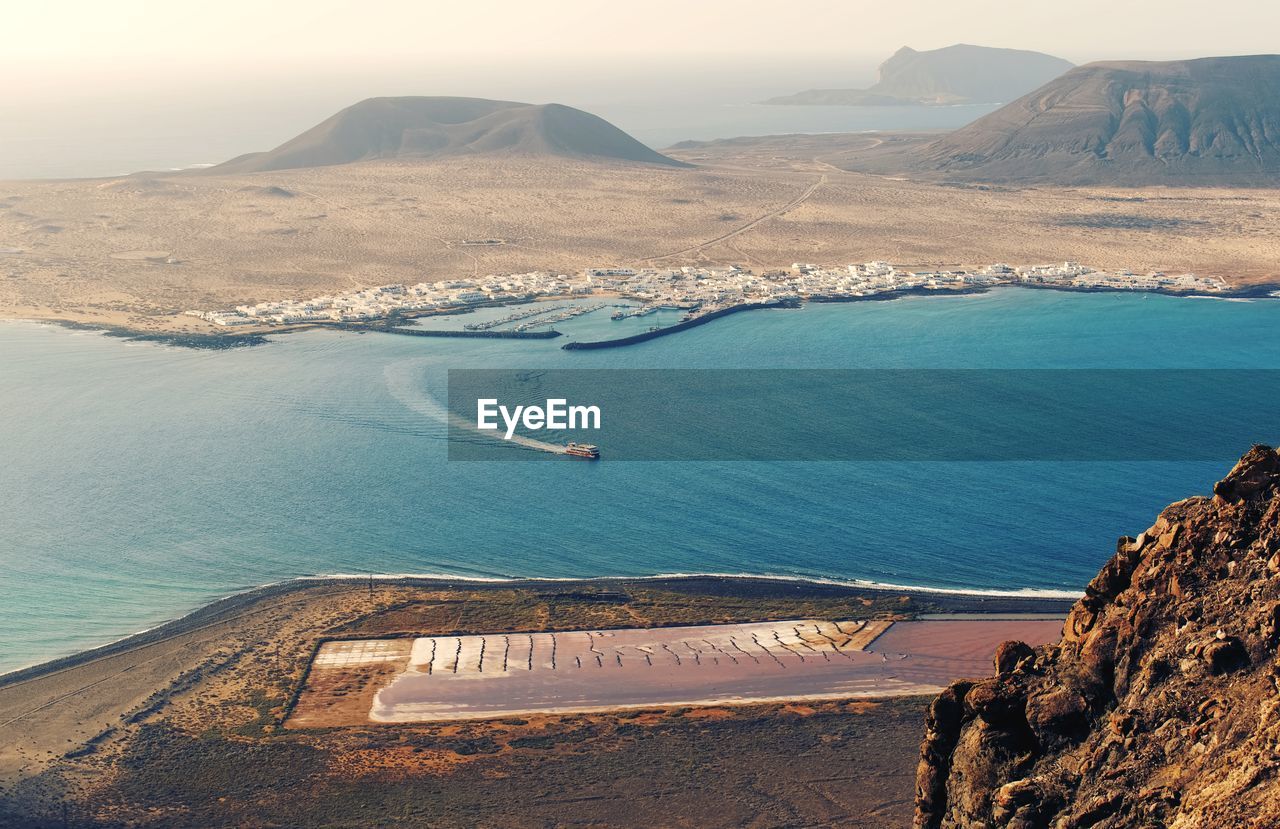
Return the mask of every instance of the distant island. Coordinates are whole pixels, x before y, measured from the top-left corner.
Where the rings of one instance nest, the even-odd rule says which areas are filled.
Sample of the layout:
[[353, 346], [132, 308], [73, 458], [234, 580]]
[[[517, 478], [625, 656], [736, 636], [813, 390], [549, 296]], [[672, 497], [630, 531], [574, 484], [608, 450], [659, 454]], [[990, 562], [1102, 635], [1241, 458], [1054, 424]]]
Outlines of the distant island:
[[958, 44], [936, 50], [918, 51], [905, 45], [879, 67], [880, 81], [868, 89], [813, 89], [764, 101], [768, 105], [845, 105], [850, 106], [992, 104], [1009, 102], [1073, 68], [1073, 63], [1039, 52]]
[[600, 117], [560, 104], [539, 105], [474, 98], [411, 96], [370, 98], [359, 102], [270, 151], [244, 155], [200, 172], [216, 174], [235, 174], [338, 165], [378, 159], [427, 159], [447, 156], [505, 154], [603, 159], [678, 167], [687, 165], [656, 152]]
[[949, 180], [1018, 184], [1218, 186], [1268, 187], [1280, 182], [1280, 55], [1257, 55], [1160, 62], [1107, 60], [1078, 67], [967, 126], [946, 135], [887, 141], [843, 157], [839, 165], [847, 169], [879, 173], [912, 173]]
[[[838, 134], [776, 136], [684, 143], [657, 153], [596, 116], [569, 107], [446, 97], [373, 98], [354, 104], [275, 149], [197, 171], [162, 171], [95, 180], [6, 182], [0, 194], [0, 318], [50, 320], [176, 342], [257, 342], [262, 321], [228, 310], [258, 307], [289, 320], [276, 325], [394, 325], [362, 310], [381, 285], [428, 286], [417, 299], [433, 308], [454, 302], [449, 283], [511, 282], [510, 295], [525, 292], [510, 276], [549, 270], [553, 277], [618, 266], [661, 274], [685, 270], [738, 274], [676, 283], [722, 294], [699, 306], [698, 315], [735, 305], [736, 281], [748, 270], [765, 277], [795, 263], [817, 262], [836, 267], [765, 283], [775, 292], [891, 295], [904, 286], [848, 285], [845, 264], [880, 256], [898, 263], [906, 281], [963, 283], [956, 272], [993, 263], [1085, 262], [1097, 273], [1073, 275], [1087, 281], [1104, 272], [1136, 288], [1152, 273], [1221, 275], [1235, 292], [1276, 289], [1274, 224], [1280, 196], [1254, 188], [1246, 211], [1239, 194], [1210, 187], [1257, 187], [1280, 169], [1267, 142], [1275, 135], [1274, 58], [1225, 58], [1185, 63], [1179, 83], [1140, 65], [1153, 79], [1147, 92], [1132, 70], [1105, 72], [1132, 85], [1124, 118], [1108, 133], [1116, 104], [1106, 86], [1063, 107], [1049, 94], [1044, 115], [1000, 138], [1000, 120], [1034, 110], [1031, 96], [952, 135]], [[1111, 184], [1144, 182], [1185, 185], [1187, 198], [1116, 190]], [[1147, 123], [1159, 128], [1151, 142], [1159, 163], [1138, 163], [1146, 145], [1129, 141]], [[1177, 132], [1179, 105], [1188, 113], [1186, 153], [1174, 162]], [[1256, 101], [1245, 91], [1214, 92], [1232, 76], [1255, 84]], [[1056, 118], [1062, 151], [1041, 152], [1056, 139], [1035, 130]], [[1051, 83], [1049, 90], [1112, 65], [1095, 63]], [[1067, 134], [1104, 129], [1099, 144]], [[1101, 187], [1074, 186], [1090, 170]]]

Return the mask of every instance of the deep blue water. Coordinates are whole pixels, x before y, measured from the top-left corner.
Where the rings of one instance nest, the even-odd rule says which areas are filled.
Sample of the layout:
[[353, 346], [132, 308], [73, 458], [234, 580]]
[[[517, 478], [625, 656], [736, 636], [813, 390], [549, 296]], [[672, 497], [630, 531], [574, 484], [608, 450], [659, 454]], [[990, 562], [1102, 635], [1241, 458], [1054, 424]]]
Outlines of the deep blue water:
[[[1192, 463], [978, 463], [764, 462], [502, 463], [448, 462], [438, 404], [448, 368], [518, 367], [1145, 368], [1280, 368], [1280, 304], [1006, 289], [979, 296], [918, 298], [742, 314], [628, 349], [567, 353], [552, 341], [446, 340], [318, 331], [281, 337], [264, 347], [215, 352], [183, 350], [22, 323], [0, 324], [0, 669], [11, 668], [125, 635], [239, 589], [298, 576], [328, 573], [444, 573], [480, 577], [637, 575], [682, 572], [758, 573], [969, 589], [1079, 590], [1110, 554], [1117, 535], [1144, 530], [1164, 504], [1209, 489], [1235, 458]], [[583, 339], [654, 324], [654, 318], [611, 323], [605, 310], [556, 327]]]

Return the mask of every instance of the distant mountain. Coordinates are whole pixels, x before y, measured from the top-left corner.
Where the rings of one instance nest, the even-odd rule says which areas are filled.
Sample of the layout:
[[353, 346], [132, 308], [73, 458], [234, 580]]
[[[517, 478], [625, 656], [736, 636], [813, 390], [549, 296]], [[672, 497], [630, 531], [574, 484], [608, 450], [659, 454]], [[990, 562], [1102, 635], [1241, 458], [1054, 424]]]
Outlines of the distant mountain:
[[994, 103], [1008, 102], [1073, 68], [1071, 62], [1038, 52], [958, 44], [937, 50], [917, 51], [905, 46], [880, 66], [880, 81], [868, 89], [817, 89], [768, 100], [765, 104], [808, 105], [856, 105]]
[[1071, 184], [1274, 184], [1280, 180], [1280, 54], [1161, 62], [1100, 62], [1079, 67], [981, 119], [921, 148], [911, 167], [939, 171], [948, 177], [988, 181], [1045, 182]]
[[675, 166], [687, 166], [650, 149], [607, 121], [578, 109], [557, 104], [538, 105], [470, 98], [442, 97], [393, 97], [362, 100], [271, 151], [245, 155], [208, 169], [214, 173], [241, 173], [336, 165], [374, 159], [417, 158], [496, 153], [601, 159]]

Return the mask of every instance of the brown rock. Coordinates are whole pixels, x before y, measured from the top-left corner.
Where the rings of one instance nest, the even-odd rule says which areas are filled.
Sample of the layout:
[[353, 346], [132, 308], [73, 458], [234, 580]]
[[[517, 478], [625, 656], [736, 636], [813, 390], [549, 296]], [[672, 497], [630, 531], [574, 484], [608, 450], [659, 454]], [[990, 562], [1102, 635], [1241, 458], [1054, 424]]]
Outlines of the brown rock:
[[917, 826], [926, 829], [1169, 826], [1280, 827], [1280, 769], [1275, 753], [1280, 741], [1280, 537], [1280, 455], [1266, 446], [1253, 447], [1214, 489], [1215, 499], [1192, 498], [1167, 507], [1149, 530], [1134, 539], [1120, 538], [1114, 554], [1069, 613], [1060, 643], [1034, 651], [1018, 642], [1003, 643], [995, 655], [995, 677], [948, 689], [931, 707], [917, 781]]
[[1214, 495], [1223, 501], [1236, 502], [1257, 496], [1273, 488], [1280, 478], [1280, 456], [1268, 446], [1256, 445], [1242, 458], [1225, 478], [1214, 486]]
[[1025, 700], [1013, 687], [999, 680], [992, 679], [976, 683], [969, 691], [964, 700], [967, 713], [979, 718], [989, 725], [1000, 726], [1011, 724], [1022, 718]]
[[1238, 671], [1248, 666], [1249, 658], [1247, 650], [1242, 642], [1233, 636], [1213, 641], [1204, 648], [1203, 655], [1213, 674], [1218, 675]]
[[1114, 625], [1104, 625], [1092, 631], [1085, 640], [1080, 650], [1079, 657], [1080, 674], [1083, 679], [1087, 680], [1095, 694], [1104, 694], [1114, 681], [1114, 670], [1118, 637], [1118, 631]]
[[1096, 619], [1096, 612], [1082, 599], [1074, 605], [1068, 615], [1064, 625], [1064, 641], [1070, 642], [1082, 639], [1092, 628]]
[[1083, 739], [1089, 730], [1088, 704], [1080, 694], [1066, 689], [1052, 689], [1030, 697], [1026, 704], [1026, 719], [1041, 745], [1045, 747], [1060, 746]]
[[994, 659], [995, 667], [995, 673], [998, 675], [1012, 672], [1016, 669], [1026, 660], [1034, 660], [1034, 652], [1026, 643], [1019, 641], [1007, 641], [1002, 643], [997, 647]]
[[993, 797], [992, 810], [993, 818], [998, 822], [1008, 825], [1021, 811], [1024, 822], [1033, 816], [1024, 811], [1024, 807], [1033, 806], [1042, 799], [1041, 791], [1033, 780], [1022, 779], [1005, 784], [998, 789]]

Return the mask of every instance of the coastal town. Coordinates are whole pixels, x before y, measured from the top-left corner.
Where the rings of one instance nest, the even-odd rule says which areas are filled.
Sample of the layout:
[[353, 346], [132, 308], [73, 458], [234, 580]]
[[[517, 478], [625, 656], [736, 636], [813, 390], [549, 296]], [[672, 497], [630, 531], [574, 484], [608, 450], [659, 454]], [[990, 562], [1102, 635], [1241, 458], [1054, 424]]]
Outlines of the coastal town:
[[[999, 262], [979, 269], [910, 270], [882, 260], [836, 268], [794, 262], [790, 268], [754, 272], [744, 267], [647, 269], [600, 267], [569, 275], [541, 271], [406, 285], [393, 284], [307, 299], [266, 302], [221, 310], [193, 310], [186, 313], [222, 327], [374, 322], [398, 316], [408, 317], [557, 298], [616, 297], [635, 304], [614, 312], [614, 319], [645, 315], [660, 309], [685, 310], [687, 320], [738, 306], [823, 301], [851, 301], [905, 293], [968, 292], [1004, 285], [1087, 291], [1135, 291], [1220, 295], [1231, 289], [1222, 278], [1157, 272], [1141, 275], [1125, 270], [1104, 271], [1073, 262], [1018, 267]], [[581, 306], [554, 309], [560, 313], [518, 312], [503, 320], [482, 324], [487, 329], [508, 323], [523, 331], [582, 314]]]

